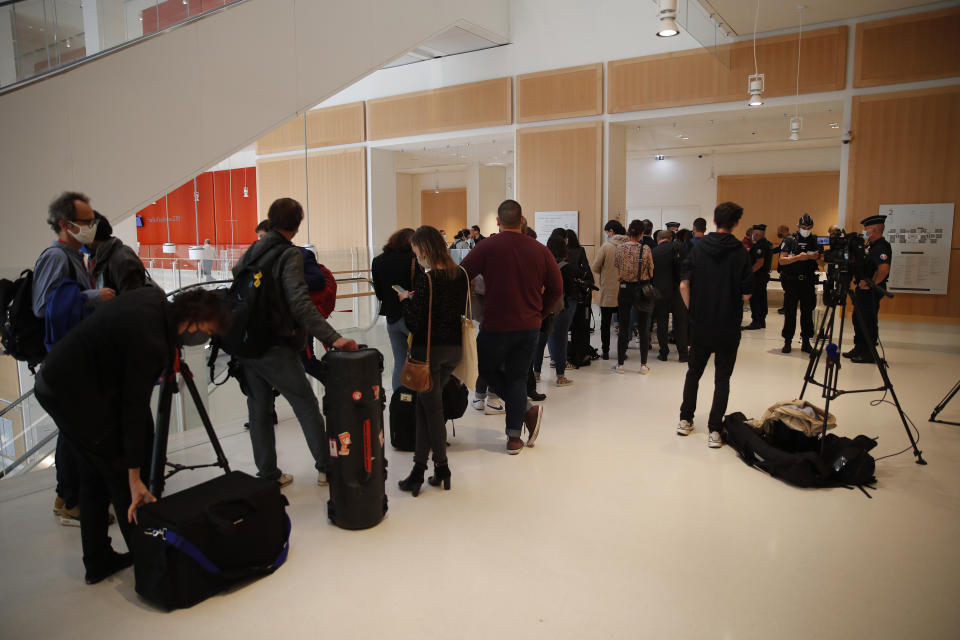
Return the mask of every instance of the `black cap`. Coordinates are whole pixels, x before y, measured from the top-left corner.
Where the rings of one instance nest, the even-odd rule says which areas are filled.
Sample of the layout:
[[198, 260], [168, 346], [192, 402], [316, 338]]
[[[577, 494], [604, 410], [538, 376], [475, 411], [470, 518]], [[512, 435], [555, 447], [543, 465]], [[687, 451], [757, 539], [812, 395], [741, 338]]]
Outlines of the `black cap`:
[[798, 224], [801, 226], [812, 226], [814, 223], [813, 219], [808, 213], [804, 213], [800, 218]]
[[768, 225], [764, 224], [755, 224], [753, 228], [759, 230], [765, 231]]
[[885, 220], [887, 216], [883, 215], [873, 215], [867, 217], [862, 220], [860, 224], [864, 226], [879, 224], [884, 224]]
[[666, 229], [675, 228], [679, 229], [680, 225], [680, 223], [676, 222], [667, 222], [665, 225]]

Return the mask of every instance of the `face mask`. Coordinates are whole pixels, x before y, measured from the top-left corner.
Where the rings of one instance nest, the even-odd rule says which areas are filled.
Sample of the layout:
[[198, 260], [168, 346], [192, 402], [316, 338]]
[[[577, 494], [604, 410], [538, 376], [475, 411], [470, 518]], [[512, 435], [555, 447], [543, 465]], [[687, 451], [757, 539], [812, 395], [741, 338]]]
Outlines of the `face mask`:
[[184, 346], [201, 346], [210, 340], [210, 334], [205, 331], [199, 330], [192, 331], [186, 330], [179, 334], [180, 343]]
[[870, 240], [868, 232], [865, 230], [861, 232], [865, 240], [868, 241]]
[[805, 229], [799, 229], [799, 232], [801, 236], [805, 238], [810, 236], [811, 232], [811, 230]]
[[68, 233], [81, 244], [85, 245], [94, 242], [97, 230], [97, 226], [96, 225], [92, 227], [80, 226], [80, 232], [75, 232], [71, 229], [68, 228]]
[[779, 233], [777, 235], [778, 239], [783, 239], [784, 235], [785, 234]]

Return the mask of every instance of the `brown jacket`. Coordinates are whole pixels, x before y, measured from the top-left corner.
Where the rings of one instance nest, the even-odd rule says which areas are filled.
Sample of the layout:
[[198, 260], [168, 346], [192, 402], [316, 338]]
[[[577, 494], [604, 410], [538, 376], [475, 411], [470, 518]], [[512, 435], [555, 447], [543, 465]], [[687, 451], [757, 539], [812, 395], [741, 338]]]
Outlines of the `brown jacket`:
[[602, 245], [591, 266], [592, 270], [597, 274], [597, 282], [600, 289], [598, 296], [598, 303], [600, 307], [618, 307], [619, 273], [614, 263], [615, 249], [629, 239], [626, 235], [615, 235]]

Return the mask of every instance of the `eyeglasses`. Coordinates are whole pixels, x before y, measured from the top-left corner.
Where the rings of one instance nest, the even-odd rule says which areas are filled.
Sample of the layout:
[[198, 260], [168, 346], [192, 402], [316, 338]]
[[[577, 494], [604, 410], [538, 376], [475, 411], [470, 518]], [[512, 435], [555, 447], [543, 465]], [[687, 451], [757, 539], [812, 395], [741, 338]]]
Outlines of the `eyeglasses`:
[[74, 220], [70, 223], [80, 227], [94, 228], [97, 224], [97, 220], [93, 218], [85, 220]]

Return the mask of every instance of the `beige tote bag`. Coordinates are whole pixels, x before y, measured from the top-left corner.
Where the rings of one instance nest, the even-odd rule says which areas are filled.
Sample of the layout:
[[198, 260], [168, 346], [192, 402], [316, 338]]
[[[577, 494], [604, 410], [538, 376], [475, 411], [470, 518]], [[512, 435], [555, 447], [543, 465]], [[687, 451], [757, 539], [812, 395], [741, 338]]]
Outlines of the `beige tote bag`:
[[454, 376], [469, 388], [473, 388], [478, 377], [478, 358], [476, 336], [476, 330], [473, 319], [471, 296], [471, 289], [469, 276], [465, 270], [460, 266], [465, 275], [467, 290], [466, 301], [464, 314], [461, 318], [462, 326], [462, 355], [459, 363], [453, 372]]

